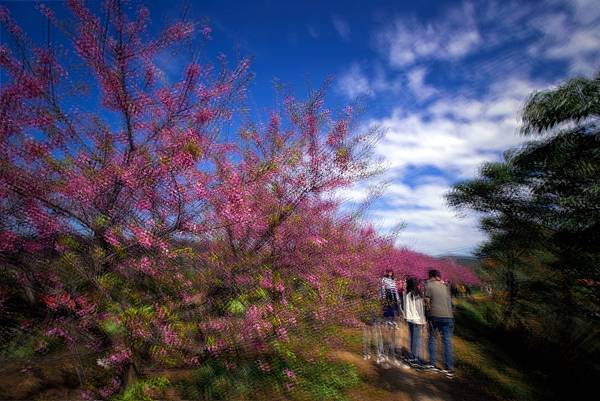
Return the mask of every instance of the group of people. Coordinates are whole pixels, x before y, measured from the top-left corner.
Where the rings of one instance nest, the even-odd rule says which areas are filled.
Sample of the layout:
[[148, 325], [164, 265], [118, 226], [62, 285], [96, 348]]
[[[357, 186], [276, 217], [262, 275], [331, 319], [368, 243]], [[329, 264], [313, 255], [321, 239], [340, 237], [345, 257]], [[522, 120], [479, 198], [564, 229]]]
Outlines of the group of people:
[[[454, 326], [453, 311], [450, 285], [442, 280], [441, 273], [437, 270], [433, 269], [428, 272], [428, 280], [422, 281], [414, 277], [407, 277], [405, 283], [399, 291], [392, 270], [387, 270], [381, 280], [380, 291], [380, 296], [383, 306], [383, 315], [370, 325], [365, 327], [364, 335], [364, 359], [370, 358], [371, 344], [375, 342], [377, 363], [392, 363], [402, 367], [441, 372], [450, 378], [454, 377], [454, 368], [452, 346], [452, 337]], [[401, 321], [406, 321], [408, 328], [408, 339], [405, 352], [396, 348]], [[441, 335], [443, 350], [443, 368], [436, 367], [437, 358], [436, 347], [438, 335]], [[421, 347], [422, 332], [428, 332], [428, 347], [429, 359], [425, 360]]]

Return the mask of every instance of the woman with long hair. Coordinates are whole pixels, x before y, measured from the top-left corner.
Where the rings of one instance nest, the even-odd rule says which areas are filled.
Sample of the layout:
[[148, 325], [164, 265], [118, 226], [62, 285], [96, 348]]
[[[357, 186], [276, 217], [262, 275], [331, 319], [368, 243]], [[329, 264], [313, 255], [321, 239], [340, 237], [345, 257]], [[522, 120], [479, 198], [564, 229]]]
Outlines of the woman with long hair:
[[409, 364], [414, 367], [419, 367], [423, 366], [423, 361], [421, 357], [421, 332], [426, 322], [424, 306], [424, 295], [418, 279], [414, 277], [408, 277], [406, 281], [406, 287], [403, 294], [404, 314], [404, 319], [408, 322], [410, 348], [408, 358]]

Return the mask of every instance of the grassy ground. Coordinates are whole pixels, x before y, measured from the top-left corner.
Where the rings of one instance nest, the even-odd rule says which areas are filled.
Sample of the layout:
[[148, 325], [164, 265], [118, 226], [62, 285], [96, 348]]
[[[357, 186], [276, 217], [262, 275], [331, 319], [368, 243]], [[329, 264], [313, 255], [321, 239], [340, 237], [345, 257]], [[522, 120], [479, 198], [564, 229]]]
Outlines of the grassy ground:
[[539, 391], [541, 379], [536, 373], [529, 368], [529, 364], [520, 354], [520, 347], [505, 338], [499, 342], [502, 333], [497, 332], [487, 321], [483, 315], [480, 303], [485, 301], [480, 300], [475, 302], [459, 301], [457, 306], [456, 333], [454, 344], [458, 370], [463, 378], [468, 380], [468, 385], [473, 388], [477, 388], [484, 392], [490, 399], [501, 400], [534, 400], [543, 399]]
[[[303, 391], [273, 394], [269, 391], [252, 389], [249, 381], [248, 393], [238, 399], [264, 399], [293, 400], [310, 399], [367, 401], [413, 400], [426, 401], [434, 400], [449, 401], [489, 400], [496, 401], [535, 401], [559, 399], [553, 397], [543, 374], [536, 367], [535, 362], [522, 343], [495, 329], [486, 317], [486, 310], [490, 305], [486, 298], [476, 298], [472, 301], [460, 300], [457, 304], [456, 324], [454, 346], [457, 376], [453, 380], [432, 372], [421, 372], [394, 367], [386, 369], [369, 360], [362, 360], [362, 338], [359, 330], [346, 330], [342, 336], [343, 340], [331, 347], [325, 356], [325, 362], [310, 368], [307, 363], [305, 375], [309, 380], [306, 391], [301, 395]], [[42, 361], [25, 371], [15, 368], [5, 372], [0, 378], [0, 399], [77, 399], [77, 378], [74, 367], [61, 360], [46, 362]], [[150, 373], [148, 377], [168, 377], [169, 385], [153, 394], [157, 399], [196, 399], [207, 396], [202, 383], [198, 382], [199, 371], [183, 369]], [[232, 383], [242, 384], [241, 378], [230, 377]], [[217, 384], [222, 378], [216, 376], [211, 379]]]
[[371, 400], [454, 400], [458, 401], [477, 400], [507, 401], [511, 400], [528, 401], [553, 399], [539, 390], [542, 386], [543, 377], [530, 368], [526, 358], [519, 354], [519, 348], [505, 339], [498, 341], [499, 334], [489, 325], [484, 316], [486, 299], [478, 298], [472, 301], [460, 300], [457, 304], [456, 329], [453, 341], [457, 376], [451, 380], [438, 373], [422, 372], [397, 368], [384, 369], [370, 361], [363, 361], [360, 356], [361, 348], [360, 336], [356, 333], [346, 335], [347, 341], [343, 350], [337, 353], [338, 357], [354, 364], [358, 369], [362, 383], [348, 392], [350, 399], [358, 401]]

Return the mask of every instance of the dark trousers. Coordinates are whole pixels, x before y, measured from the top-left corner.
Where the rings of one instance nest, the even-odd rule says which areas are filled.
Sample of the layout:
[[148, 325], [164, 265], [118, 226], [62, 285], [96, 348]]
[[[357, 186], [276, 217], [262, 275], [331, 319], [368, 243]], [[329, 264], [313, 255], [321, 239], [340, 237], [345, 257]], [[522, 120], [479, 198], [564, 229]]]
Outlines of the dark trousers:
[[429, 339], [428, 344], [430, 360], [430, 364], [435, 365], [436, 361], [436, 341], [437, 333], [441, 333], [442, 343], [444, 350], [444, 361], [445, 369], [453, 370], [453, 368], [452, 337], [454, 326], [454, 322], [453, 318], [429, 317]]
[[409, 355], [411, 360], [416, 363], [422, 363], [422, 358], [420, 350], [421, 346], [421, 329], [422, 325], [419, 325], [408, 321], [409, 334], [410, 338], [410, 351]]

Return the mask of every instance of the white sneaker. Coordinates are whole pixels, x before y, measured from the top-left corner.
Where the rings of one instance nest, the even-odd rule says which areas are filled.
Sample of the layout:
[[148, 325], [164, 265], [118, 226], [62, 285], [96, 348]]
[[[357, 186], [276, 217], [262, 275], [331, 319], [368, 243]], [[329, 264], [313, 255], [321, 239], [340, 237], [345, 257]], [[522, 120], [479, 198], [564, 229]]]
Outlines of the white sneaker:
[[405, 369], [410, 369], [410, 366], [403, 362], [397, 359], [395, 359], [393, 363], [394, 363], [394, 365], [401, 368], [407, 370]]

